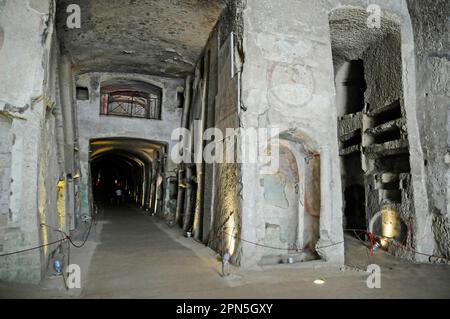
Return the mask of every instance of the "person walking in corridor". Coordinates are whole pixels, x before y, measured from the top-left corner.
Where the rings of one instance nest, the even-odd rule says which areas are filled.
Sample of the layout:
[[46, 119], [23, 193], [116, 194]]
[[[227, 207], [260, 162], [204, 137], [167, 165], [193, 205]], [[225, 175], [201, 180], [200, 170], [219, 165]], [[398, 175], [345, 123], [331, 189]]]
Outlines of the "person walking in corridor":
[[118, 205], [122, 203], [122, 190], [119, 188], [117, 188], [115, 192], [116, 198], [116, 202]]

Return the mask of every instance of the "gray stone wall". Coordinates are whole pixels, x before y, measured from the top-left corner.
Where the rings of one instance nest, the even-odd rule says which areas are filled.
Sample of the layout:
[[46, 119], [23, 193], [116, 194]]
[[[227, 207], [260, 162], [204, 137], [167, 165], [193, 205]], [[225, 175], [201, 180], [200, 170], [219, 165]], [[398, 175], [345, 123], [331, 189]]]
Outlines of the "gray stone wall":
[[11, 120], [5, 116], [0, 115], [0, 251], [3, 251], [3, 243], [9, 217], [9, 199], [10, 195], [11, 173], [11, 152], [12, 140], [10, 132], [11, 126]]
[[[245, 56], [242, 79], [242, 103], [246, 110], [239, 116], [243, 127], [279, 128], [280, 133], [289, 132], [294, 136], [301, 147], [309, 152], [320, 154], [320, 238], [316, 245], [319, 255], [326, 261], [339, 264], [343, 262], [342, 225], [340, 174], [338, 160], [336, 110], [333, 105], [334, 88], [333, 79], [333, 69], [327, 13], [318, 1], [247, 1], [247, 5], [243, 13], [244, 21], [244, 42], [243, 49]], [[267, 231], [262, 212], [263, 194], [258, 167], [245, 164], [242, 169], [243, 175], [243, 191], [242, 236], [253, 242], [263, 242]], [[243, 255], [248, 266], [257, 263], [261, 258], [263, 249], [250, 244], [243, 244]], [[328, 248], [321, 248], [332, 244], [337, 244]]]
[[450, 28], [448, 13], [450, 9], [450, 3], [444, 0], [434, 1], [427, 1], [407, 0], [408, 8], [410, 12], [414, 37], [414, 46], [416, 58], [415, 68], [416, 78], [417, 119], [420, 130], [420, 141], [424, 155], [423, 162], [429, 207], [435, 243], [435, 253], [449, 257], [450, 251], [450, 231], [449, 220], [450, 216], [449, 185], [450, 173], [449, 164], [449, 154], [450, 146], [449, 142], [450, 122], [449, 118], [450, 102], [449, 76], [450, 72], [450, 40], [449, 36]]
[[[342, 241], [342, 206], [339, 162], [337, 149], [335, 92], [333, 62], [339, 64], [331, 55], [331, 39], [328, 14], [337, 8], [357, 8], [366, 13], [367, 3], [359, 0], [337, 1], [254, 1], [248, 0], [243, 12], [244, 22], [244, 41], [243, 50], [245, 57], [242, 79], [242, 103], [246, 110], [240, 117], [242, 127], [278, 127], [284, 130], [297, 130], [318, 144], [321, 157], [321, 190], [320, 240], [317, 246]], [[397, 52], [391, 63], [370, 66], [367, 81], [373, 82], [367, 93], [367, 102], [373, 105], [386, 105], [403, 95], [410, 156], [411, 178], [402, 175], [406, 203], [405, 207], [414, 208], [416, 223], [414, 229], [415, 247], [419, 252], [432, 253], [434, 244], [428, 236], [433, 218], [429, 212], [427, 190], [424, 178], [424, 143], [429, 135], [446, 141], [448, 135], [435, 132], [424, 135], [423, 122], [420, 118], [420, 104], [416, 104], [416, 84], [421, 82], [420, 77], [415, 74], [416, 59], [414, 49], [413, 27], [405, 1], [372, 1], [381, 7], [383, 16], [398, 24], [399, 30], [391, 41], [375, 30], [374, 36], [381, 36], [379, 41], [387, 41], [381, 46], [374, 46], [372, 50], [366, 51], [367, 56], [385, 54], [393, 50]], [[265, 226], [259, 215], [262, 191], [253, 182], [260, 179], [255, 167], [243, 167], [243, 189], [242, 236], [257, 242], [262, 241], [265, 235]], [[321, 257], [328, 261], [343, 262], [343, 246], [320, 252]], [[342, 51], [351, 51], [351, 46], [359, 47], [354, 26], [347, 24], [348, 30], [341, 39], [350, 38], [350, 45]], [[444, 83], [443, 78], [445, 61], [441, 58], [434, 65], [436, 84]], [[260, 258], [257, 248], [244, 244], [244, 254], [252, 264]], [[440, 164], [433, 179], [441, 181], [440, 193], [446, 188], [438, 174], [446, 171], [441, 157], [436, 157]], [[429, 32], [426, 28], [418, 32], [424, 37], [434, 32], [436, 39], [444, 39], [442, 31], [446, 27], [441, 23], [441, 30]], [[387, 78], [376, 78], [370, 68], [377, 68], [378, 74], [392, 74]], [[364, 46], [359, 46], [360, 51], [353, 58], [361, 56]], [[415, 260], [425, 260], [417, 254]], [[442, 8], [442, 4], [430, 7]], [[431, 13], [428, 24], [432, 24]], [[388, 72], [380, 72], [389, 68]], [[441, 117], [438, 121], [445, 122]]]
[[[58, 237], [55, 233], [41, 227], [40, 223], [44, 222], [57, 227], [56, 187], [60, 174], [60, 159], [63, 155], [57, 141], [58, 129], [62, 125], [58, 120], [56, 114], [60, 108], [57, 72], [58, 46], [54, 31], [54, 12], [53, 1], [45, 0], [29, 1], [0, 1], [0, 21], [3, 31], [3, 45], [0, 49], [0, 63], [2, 70], [0, 77], [0, 112], [3, 119], [6, 115], [10, 120], [8, 136], [4, 136], [5, 130], [2, 122], [2, 138], [9, 142], [2, 144], [2, 151], [9, 156], [8, 162], [1, 162], [10, 166], [9, 203], [6, 222], [2, 212], [3, 236], [3, 252], [11, 252], [48, 243]], [[28, 282], [38, 282], [42, 277], [47, 266], [48, 258], [55, 246], [49, 246], [45, 248], [0, 258], [0, 279], [5, 280]]]

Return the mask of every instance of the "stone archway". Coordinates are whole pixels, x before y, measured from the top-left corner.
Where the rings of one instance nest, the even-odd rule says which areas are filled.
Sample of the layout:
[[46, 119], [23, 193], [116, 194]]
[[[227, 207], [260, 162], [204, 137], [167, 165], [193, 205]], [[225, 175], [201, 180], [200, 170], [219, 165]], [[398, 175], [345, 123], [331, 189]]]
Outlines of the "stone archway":
[[279, 162], [278, 169], [272, 173], [263, 175], [263, 216], [265, 224], [264, 251], [260, 263], [267, 264], [285, 262], [287, 256], [293, 257], [293, 261], [305, 261], [318, 258], [315, 247], [320, 235], [319, 231], [320, 227], [320, 154], [310, 150], [303, 141], [285, 132], [279, 136]]

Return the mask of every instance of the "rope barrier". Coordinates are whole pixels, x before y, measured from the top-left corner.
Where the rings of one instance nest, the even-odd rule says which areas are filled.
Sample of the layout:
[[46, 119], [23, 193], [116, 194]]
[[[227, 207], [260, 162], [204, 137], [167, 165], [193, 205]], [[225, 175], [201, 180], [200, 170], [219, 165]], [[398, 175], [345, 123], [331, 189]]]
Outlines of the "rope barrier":
[[94, 219], [92, 219], [88, 229], [86, 233], [82, 236], [83, 240], [82, 244], [78, 245], [74, 243], [72, 239], [68, 234], [63, 231], [56, 228], [48, 225], [44, 223], [41, 223], [41, 226], [44, 226], [52, 230], [62, 233], [65, 237], [62, 239], [57, 240], [49, 243], [25, 249], [7, 253], [0, 254], [0, 257], [3, 257], [13, 255], [30, 251], [43, 248], [44, 247], [67, 241], [73, 246], [77, 248], [82, 248], [85, 244], [86, 243], [90, 233], [92, 226], [94, 222]]
[[[276, 250], [289, 251], [295, 250], [297, 252], [301, 252], [307, 250], [305, 249], [299, 249], [298, 247], [294, 248], [290, 247], [291, 248], [275, 247], [266, 245], [250, 241], [232, 234], [231, 234], [224, 231], [222, 233], [244, 242], [252, 244], [260, 247], [272, 249]], [[318, 247], [316, 247], [316, 249], [320, 249], [327, 248], [338, 245], [344, 243], [344, 241], [341, 241], [336, 243], [332, 243], [329, 245]]]
[[[411, 231], [411, 225], [409, 225], [407, 233], [400, 244], [394, 242], [393, 247], [397, 249], [404, 249], [419, 255], [428, 256], [431, 263], [431, 258], [441, 259], [443, 260], [450, 261], [450, 259], [446, 257], [442, 256], [437, 256], [433, 254], [428, 254], [417, 251], [411, 248], [405, 246], [406, 242], [408, 236]], [[297, 252], [301, 252], [306, 250], [304, 249], [275, 247], [262, 244], [250, 241], [233, 234], [228, 233], [223, 230], [221, 234], [230, 236], [235, 239], [257, 246], [276, 250], [289, 251], [294, 250]], [[374, 256], [373, 255], [375, 240], [379, 240], [383, 237], [374, 234], [363, 229], [344, 229], [344, 231], [351, 231], [355, 232], [357, 231], [366, 233], [369, 237], [369, 244], [370, 256]], [[314, 248], [319, 249], [327, 248], [338, 245], [344, 243], [344, 240], [339, 242], [324, 246]], [[219, 234], [216, 239], [221, 239]], [[224, 229], [231, 228], [233, 227], [224, 227]], [[363, 242], [359, 237], [358, 235], [358, 239]]]
[[[91, 218], [91, 222], [87, 231], [82, 237], [84, 241], [79, 245], [74, 243], [71, 237], [66, 233], [56, 228], [43, 223], [42, 225], [59, 232], [65, 235], [65, 238], [41, 245], [30, 248], [12, 252], [0, 254], [0, 257], [3, 257], [26, 252], [41, 248], [66, 241], [68, 241], [73, 246], [77, 248], [82, 248], [86, 243], [95, 220]], [[222, 237], [219, 233], [215, 239], [216, 240], [222, 240], [224, 235], [228, 235], [235, 239], [257, 246], [270, 249], [286, 251], [290, 251], [294, 250], [297, 252], [302, 252], [307, 249], [303, 249], [288, 247], [290, 248], [276, 247], [254, 242], [240, 237], [236, 235], [226, 232], [225, 229], [232, 227], [222, 227]], [[429, 262], [433, 258], [449, 261], [449, 258], [442, 256], [437, 256], [433, 254], [426, 254], [405, 246], [406, 240], [411, 229], [409, 224], [407, 233], [401, 244], [393, 243], [393, 247], [396, 249], [404, 249], [412, 252], [416, 254], [429, 257]], [[343, 231], [364, 232], [369, 236], [370, 252], [370, 256], [373, 256], [373, 250], [375, 239], [381, 239], [382, 237], [362, 229], [345, 229]], [[324, 246], [316, 247], [317, 250], [332, 247], [344, 243], [344, 240]], [[358, 239], [361, 241], [358, 235]], [[213, 240], [209, 242], [215, 242]]]
[[0, 257], [3, 257], [12, 255], [26, 252], [42, 248], [48, 246], [66, 241], [66, 238], [58, 240], [45, 244], [44, 244], [30, 248], [25, 249], [7, 253], [1, 254], [0, 253]]
[[[402, 240], [402, 242], [400, 243], [393, 242], [392, 245], [395, 249], [403, 249], [419, 255], [421, 255], [429, 257], [429, 261], [431, 262], [431, 258], [441, 259], [443, 260], [450, 261], [450, 259], [446, 257], [442, 256], [437, 256], [433, 254], [428, 254], [416, 251], [416, 250], [406, 246], [405, 244], [410, 233], [412, 233], [411, 228], [411, 224], [410, 226], [409, 224], [408, 229], [406, 234]], [[345, 229], [343, 230], [361, 231], [365, 232], [369, 237], [370, 251], [370, 256], [373, 256], [373, 250], [375, 239], [381, 240], [384, 237], [376, 235], [366, 230], [361, 230]], [[358, 239], [363, 242], [359, 237], [358, 235]]]

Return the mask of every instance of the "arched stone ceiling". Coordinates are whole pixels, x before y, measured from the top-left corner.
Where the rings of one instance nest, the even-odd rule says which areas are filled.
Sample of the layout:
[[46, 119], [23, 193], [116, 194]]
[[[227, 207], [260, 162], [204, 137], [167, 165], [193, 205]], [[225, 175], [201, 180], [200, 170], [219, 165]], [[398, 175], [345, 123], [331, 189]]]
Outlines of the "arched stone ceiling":
[[97, 159], [104, 155], [109, 154], [116, 153], [123, 156], [126, 155], [137, 159], [145, 163], [150, 163], [153, 159], [154, 152], [159, 150], [162, 146], [162, 144], [157, 142], [142, 139], [124, 138], [99, 138], [91, 141], [90, 146], [90, 159], [93, 160]]

